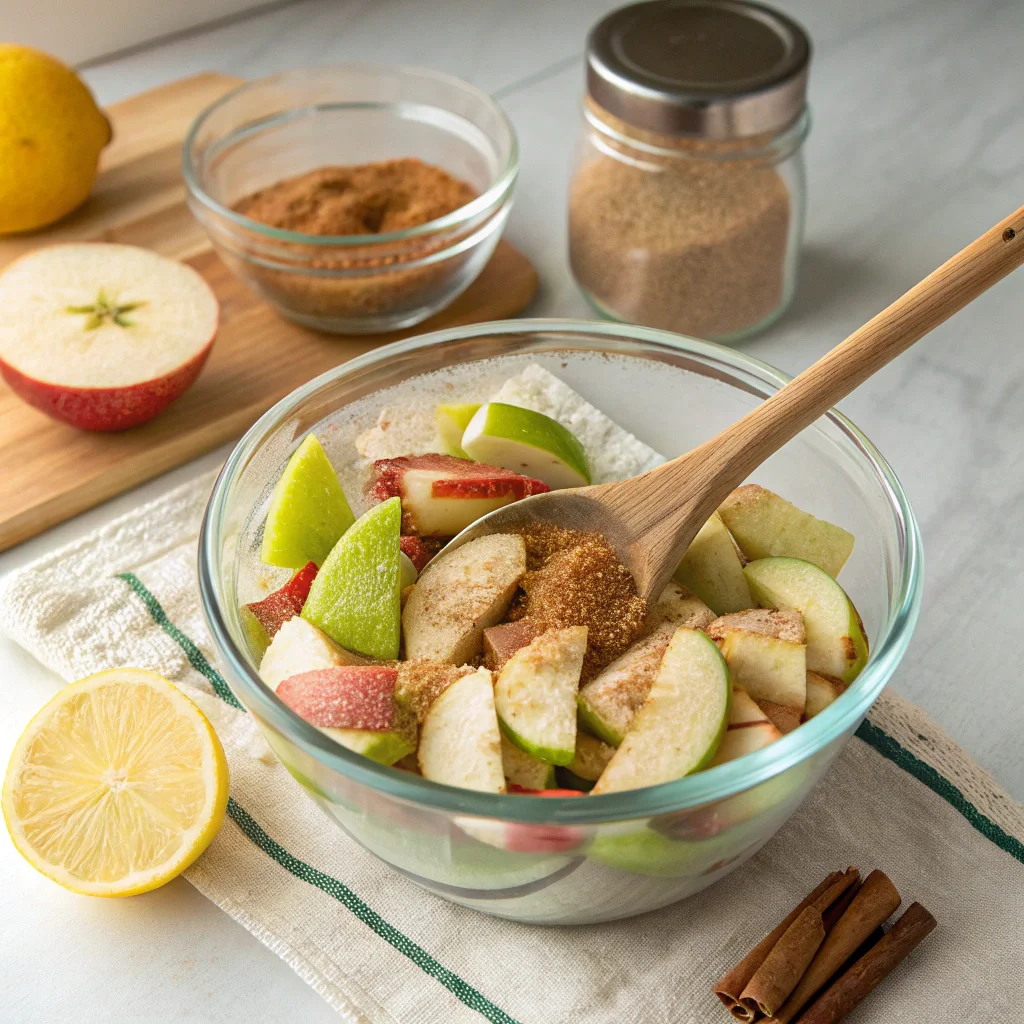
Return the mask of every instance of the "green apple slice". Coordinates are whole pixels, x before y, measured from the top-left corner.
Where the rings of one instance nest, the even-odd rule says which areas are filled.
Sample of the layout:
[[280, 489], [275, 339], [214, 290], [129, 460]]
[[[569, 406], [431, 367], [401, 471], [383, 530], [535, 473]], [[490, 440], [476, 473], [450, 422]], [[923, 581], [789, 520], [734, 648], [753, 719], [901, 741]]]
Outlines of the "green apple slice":
[[634, 789], [676, 780], [707, 765], [713, 758], [727, 727], [731, 688], [729, 670], [717, 646], [702, 632], [681, 626], [672, 636], [647, 700], [637, 713], [628, 732], [592, 791], [596, 794]]
[[335, 544], [354, 522], [354, 517], [332, 465], [315, 435], [309, 434], [291, 457], [275, 488], [264, 528], [260, 557], [263, 563], [298, 570], [311, 561], [322, 566]]
[[501, 729], [515, 745], [533, 757], [550, 764], [566, 766], [574, 760], [576, 741], [576, 697], [587, 639], [587, 627], [577, 626], [546, 632], [513, 655], [500, 671], [495, 687], [495, 704]]
[[438, 405], [435, 414], [435, 421], [439, 436], [442, 442], [443, 453], [456, 457], [467, 459], [471, 457], [463, 450], [461, 443], [464, 431], [476, 412], [480, 407], [480, 403], [450, 403]]
[[502, 733], [501, 746], [504, 776], [508, 782], [531, 790], [542, 790], [552, 788], [556, 785], [555, 770], [553, 766], [532, 757], [515, 745]]
[[674, 575], [676, 580], [695, 594], [718, 615], [742, 610], [753, 606], [754, 602], [743, 574], [740, 556], [733, 539], [719, 515], [715, 513], [707, 521], [691, 543]]
[[421, 772], [428, 780], [458, 787], [496, 793], [506, 792], [499, 726], [497, 722], [491, 672], [481, 668], [453, 683], [434, 702], [422, 723], [418, 756]]
[[583, 446], [573, 434], [558, 422], [545, 415], [522, 407], [493, 402], [480, 407], [469, 422], [462, 437], [462, 449], [474, 460], [540, 480], [553, 489], [586, 486], [592, 481]]
[[810, 561], [834, 577], [838, 575], [854, 547], [854, 536], [846, 530], [827, 521], [818, 519], [770, 491], [754, 483], [735, 489], [719, 508], [719, 514], [746, 557], [752, 560], [776, 556], [790, 556]]
[[399, 498], [392, 498], [371, 508], [344, 534], [331, 551], [313, 582], [302, 613], [304, 619], [316, 626], [346, 650], [381, 660], [392, 660], [398, 658], [400, 633], [400, 548], [401, 503]]
[[406, 716], [390, 730], [385, 732], [376, 732], [368, 730], [337, 728], [324, 728], [320, 730], [343, 746], [376, 762], [385, 765], [392, 765], [416, 750], [416, 724], [413, 716]]
[[770, 557], [749, 563], [744, 570], [753, 595], [762, 606], [799, 611], [802, 615], [806, 630], [806, 667], [808, 671], [834, 677], [847, 685], [854, 680], [868, 660], [868, 642], [859, 614], [841, 586], [824, 570], [807, 561], [790, 557]]

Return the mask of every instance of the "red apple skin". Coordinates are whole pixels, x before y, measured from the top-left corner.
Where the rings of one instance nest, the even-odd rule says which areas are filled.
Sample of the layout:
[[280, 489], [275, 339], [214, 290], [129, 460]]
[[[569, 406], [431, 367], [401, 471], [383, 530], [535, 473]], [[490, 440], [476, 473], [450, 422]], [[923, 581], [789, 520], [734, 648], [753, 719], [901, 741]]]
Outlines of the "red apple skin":
[[400, 540], [400, 549], [413, 563], [417, 571], [422, 571], [426, 565], [445, 545], [452, 538], [426, 537], [426, 538], [413, 535], [401, 535]]
[[[536, 853], [565, 853], [577, 848], [585, 841], [586, 836], [582, 829], [569, 826], [528, 825], [510, 822], [506, 827], [505, 840], [505, 848], [511, 852]], [[582, 797], [586, 795], [576, 790], [561, 789], [531, 790], [514, 784], [510, 784], [507, 792], [538, 797]]]
[[309, 723], [319, 727], [357, 729], [382, 732], [392, 728], [396, 715], [395, 689], [399, 672], [394, 666], [341, 666], [300, 673], [281, 682], [276, 692], [283, 702]]
[[214, 341], [212, 336], [206, 346], [183, 365], [163, 376], [135, 384], [111, 388], [90, 388], [61, 385], [35, 379], [23, 374], [10, 364], [0, 360], [0, 374], [15, 393], [25, 402], [53, 418], [83, 430], [110, 432], [124, 430], [149, 421], [185, 392], [198, 376], [208, 357]]
[[424, 474], [430, 479], [430, 497], [438, 499], [506, 499], [506, 503], [551, 490], [546, 483], [498, 467], [437, 453], [375, 460], [366, 491], [368, 499], [373, 502], [381, 502], [396, 496], [402, 499], [402, 534], [421, 535], [430, 533], [420, 528], [422, 513], [418, 515], [412, 500], [406, 492], [404, 476], [411, 471]]
[[245, 606], [255, 617], [267, 634], [268, 640], [272, 640], [284, 622], [296, 615], [300, 614], [318, 570], [315, 562], [310, 561], [301, 569], [283, 586], [260, 601], [251, 603]]

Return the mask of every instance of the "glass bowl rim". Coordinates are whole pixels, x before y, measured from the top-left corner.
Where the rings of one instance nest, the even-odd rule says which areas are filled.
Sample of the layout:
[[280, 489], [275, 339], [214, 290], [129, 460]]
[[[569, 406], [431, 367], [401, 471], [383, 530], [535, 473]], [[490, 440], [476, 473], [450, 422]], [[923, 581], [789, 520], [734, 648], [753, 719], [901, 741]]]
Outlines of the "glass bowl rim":
[[551, 318], [495, 321], [432, 332], [387, 344], [333, 368], [294, 390], [259, 418], [233, 449], [216, 480], [203, 519], [199, 540], [198, 569], [202, 607], [216, 650], [231, 669], [230, 685], [238, 687], [269, 725], [323, 766], [389, 797], [447, 813], [539, 825], [591, 825], [674, 813], [720, 801], [763, 783], [814, 754], [860, 722], [883, 689], [905, 653], [920, 611], [923, 565], [920, 531], [908, 498], [893, 470], [867, 437], [835, 408], [825, 416], [853, 442], [884, 485], [900, 532], [902, 567], [889, 598], [890, 613], [866, 667], [846, 692], [822, 712], [768, 747], [729, 762], [665, 784], [586, 798], [535, 798], [514, 794], [494, 794], [446, 786], [372, 761], [339, 745], [298, 716], [264, 685], [232, 640], [218, 602], [219, 533], [228, 494], [237, 471], [258, 448], [265, 434], [301, 407], [316, 392], [348, 373], [427, 346], [479, 337], [550, 332], [637, 340], [747, 373], [774, 391], [792, 378], [761, 360], [724, 346], [660, 330], [588, 320]]
[[[201, 111], [192, 122], [182, 146], [182, 171], [187, 190], [197, 203], [236, 226], [271, 240], [300, 245], [347, 247], [374, 245], [401, 242], [462, 225], [493, 206], [496, 210], [507, 200], [518, 176], [519, 164], [519, 143], [513, 124], [501, 106], [486, 92], [452, 75], [421, 66], [352, 61], [334, 65], [314, 65], [271, 74], [236, 86]], [[351, 70], [367, 73], [386, 72], [432, 79], [455, 88], [480, 101], [491, 110], [508, 133], [509, 156], [492, 185], [470, 202], [443, 216], [416, 226], [399, 231], [372, 235], [316, 235], [275, 228], [240, 214], [216, 200], [202, 186], [192, 154], [198, 135], [210, 117], [245, 92], [289, 79]], [[387, 107], [395, 104], [354, 101], [332, 105], [346, 108]], [[304, 110], [316, 110], [315, 106], [290, 108], [292, 114]]]

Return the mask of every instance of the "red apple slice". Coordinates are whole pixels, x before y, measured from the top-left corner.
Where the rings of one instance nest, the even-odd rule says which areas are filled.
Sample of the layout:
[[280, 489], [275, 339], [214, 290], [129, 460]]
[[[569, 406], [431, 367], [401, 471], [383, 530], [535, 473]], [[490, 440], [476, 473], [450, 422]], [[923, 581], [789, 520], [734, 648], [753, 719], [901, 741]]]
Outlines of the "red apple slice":
[[481, 517], [498, 508], [531, 495], [547, 492], [549, 488], [545, 483], [507, 470], [450, 456], [431, 454], [376, 460], [367, 492], [372, 500], [381, 501], [397, 496], [402, 500], [402, 534], [425, 536], [452, 537]]
[[310, 671], [285, 679], [276, 690], [282, 701], [309, 723], [322, 728], [354, 729], [383, 732], [392, 728], [396, 714], [395, 690], [399, 671], [393, 666], [341, 666]]
[[121, 430], [148, 421], [181, 395], [197, 377], [209, 353], [218, 326], [218, 302], [202, 277], [189, 267], [138, 247], [101, 243], [74, 243], [45, 247], [17, 259], [0, 276], [0, 373], [21, 399], [57, 419], [83, 429], [103, 431]]
[[266, 632], [268, 640], [272, 640], [285, 621], [301, 613], [317, 570], [316, 563], [310, 561], [301, 569], [282, 587], [258, 602], [248, 604], [244, 607], [251, 613]]
[[423, 570], [426, 565], [444, 546], [450, 538], [436, 537], [422, 537], [411, 535], [402, 535], [400, 539], [400, 549], [412, 562], [418, 572]]

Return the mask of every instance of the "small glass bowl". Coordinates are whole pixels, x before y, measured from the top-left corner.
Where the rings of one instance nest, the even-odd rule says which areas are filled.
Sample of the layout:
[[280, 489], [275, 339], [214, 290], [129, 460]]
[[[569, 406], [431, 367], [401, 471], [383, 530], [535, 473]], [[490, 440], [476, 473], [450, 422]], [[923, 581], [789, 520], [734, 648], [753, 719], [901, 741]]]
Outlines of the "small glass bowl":
[[857, 542], [841, 578], [862, 616], [873, 649], [866, 668], [842, 696], [813, 719], [761, 751], [666, 784], [631, 791], [572, 799], [489, 794], [440, 785], [403, 770], [381, 766], [343, 748], [297, 715], [260, 681], [240, 613], [240, 595], [268, 570], [259, 561], [261, 531], [273, 490], [288, 458], [308, 432], [315, 431], [337, 466], [351, 461], [351, 429], [374, 423], [379, 408], [425, 392], [437, 374], [451, 401], [480, 400], [481, 373], [493, 384], [537, 361], [667, 457], [678, 455], [712, 436], [789, 381], [787, 375], [736, 350], [648, 328], [566, 320], [519, 320], [455, 328], [387, 345], [343, 364], [294, 391], [255, 423], [230, 456], [212, 492], [199, 543], [199, 579], [204, 611], [226, 679], [292, 775], [340, 827], [397, 871], [443, 897], [491, 914], [534, 923], [581, 924], [632, 916], [671, 903], [711, 885], [752, 856], [799, 806], [854, 732], [898, 665], [917, 621], [921, 589], [921, 538], [906, 495], [886, 461], [862, 433], [835, 410], [818, 420], [757, 469], [755, 479], [798, 505], [852, 530]]
[[[229, 267], [285, 317], [317, 330], [349, 334], [385, 332], [413, 326], [445, 307], [472, 283], [491, 257], [509, 214], [519, 165], [515, 131], [498, 105], [483, 92], [458, 79], [426, 69], [349, 64], [331, 68], [301, 69], [271, 76], [235, 89], [205, 110], [194, 122], [183, 145], [183, 170], [190, 208]], [[407, 230], [373, 235], [314, 235], [273, 228], [238, 213], [233, 207], [243, 198], [278, 181], [325, 166], [355, 165], [413, 156], [441, 168], [475, 188], [478, 197], [448, 215]]]

